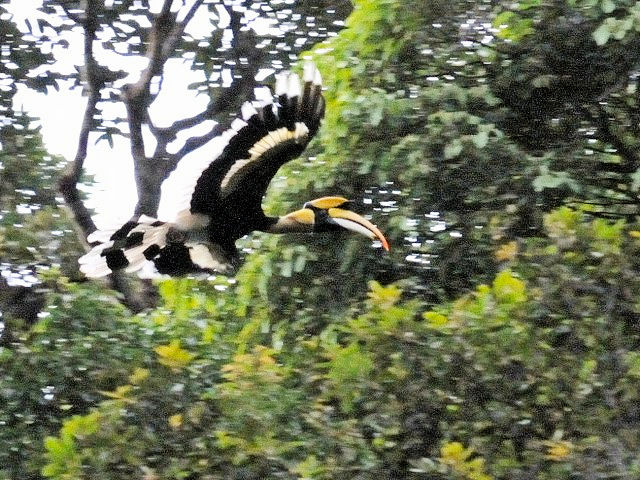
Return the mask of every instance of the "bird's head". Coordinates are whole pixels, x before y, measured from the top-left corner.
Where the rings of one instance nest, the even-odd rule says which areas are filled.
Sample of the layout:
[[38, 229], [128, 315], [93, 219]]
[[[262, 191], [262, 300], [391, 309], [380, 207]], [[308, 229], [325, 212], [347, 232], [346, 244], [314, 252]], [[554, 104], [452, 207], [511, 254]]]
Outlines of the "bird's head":
[[293, 212], [282, 218], [283, 225], [289, 225], [292, 231], [298, 230], [298, 226], [308, 231], [319, 232], [335, 231], [342, 229], [349, 230], [380, 241], [385, 250], [389, 251], [389, 244], [380, 230], [369, 221], [351, 210], [354, 203], [342, 197], [329, 196], [313, 200], [305, 203], [302, 209]]

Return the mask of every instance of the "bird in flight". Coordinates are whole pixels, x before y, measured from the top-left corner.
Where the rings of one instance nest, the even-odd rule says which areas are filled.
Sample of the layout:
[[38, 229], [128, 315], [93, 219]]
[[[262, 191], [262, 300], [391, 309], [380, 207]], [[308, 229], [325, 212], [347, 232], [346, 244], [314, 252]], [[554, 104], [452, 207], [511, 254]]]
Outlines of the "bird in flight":
[[366, 219], [351, 210], [352, 202], [340, 196], [323, 197], [305, 203], [301, 209], [280, 217], [270, 217], [263, 212], [261, 203], [269, 184], [281, 166], [300, 155], [319, 128], [325, 109], [320, 73], [312, 62], [304, 65], [302, 85], [297, 74], [288, 72], [277, 76], [274, 96], [271, 92], [259, 101], [247, 102], [242, 106], [241, 114], [221, 136], [224, 147], [217, 156], [200, 160], [194, 165], [180, 162], [174, 173], [179, 178], [182, 206], [174, 222], [164, 222], [144, 215], [129, 221], [114, 231], [95, 231], [86, 240], [95, 246], [79, 260], [81, 271], [89, 277], [101, 277], [118, 270], [133, 272], [141, 269], [145, 263], [152, 262], [158, 273], [179, 276], [199, 272], [231, 274], [240, 263], [235, 241], [253, 231], [261, 231], [270, 233], [329, 232], [346, 229], [380, 241], [384, 250], [389, 250], [388, 242], [378, 228]]

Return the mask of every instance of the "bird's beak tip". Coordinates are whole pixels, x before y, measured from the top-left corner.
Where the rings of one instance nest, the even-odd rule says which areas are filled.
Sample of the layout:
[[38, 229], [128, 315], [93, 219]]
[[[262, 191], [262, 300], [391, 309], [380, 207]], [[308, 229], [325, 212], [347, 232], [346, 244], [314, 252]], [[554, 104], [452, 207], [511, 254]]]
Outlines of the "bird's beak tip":
[[364, 235], [370, 238], [379, 240], [385, 251], [390, 251], [389, 243], [380, 230], [373, 224], [359, 215], [351, 211], [338, 208], [331, 208], [327, 211], [329, 215], [335, 223], [347, 229]]

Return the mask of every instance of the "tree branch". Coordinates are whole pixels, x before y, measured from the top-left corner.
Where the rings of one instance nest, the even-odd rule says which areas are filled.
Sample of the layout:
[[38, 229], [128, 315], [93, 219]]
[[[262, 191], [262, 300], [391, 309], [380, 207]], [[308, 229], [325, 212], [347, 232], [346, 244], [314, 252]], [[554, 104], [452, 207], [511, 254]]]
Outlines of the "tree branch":
[[170, 170], [173, 170], [181, 158], [182, 158], [187, 154], [206, 144], [208, 142], [222, 133], [225, 128], [222, 124], [217, 124], [208, 132], [204, 135], [187, 139], [183, 147], [173, 155], [172, 160], [174, 163], [174, 167]]
[[[86, 237], [97, 229], [89, 211], [84, 204], [77, 186], [82, 175], [84, 162], [87, 156], [89, 135], [94, 123], [94, 117], [97, 112], [97, 104], [100, 98], [100, 91], [104, 85], [104, 72], [96, 62], [93, 52], [93, 44], [98, 26], [98, 14], [99, 4], [97, 0], [89, 0], [82, 23], [84, 30], [84, 56], [86, 80], [85, 90], [88, 96], [78, 141], [78, 145], [74, 159], [67, 167], [59, 181], [58, 186], [67, 206], [71, 212], [80, 231], [79, 236], [87, 248]], [[122, 303], [136, 313], [152, 304], [143, 301], [141, 296], [137, 295], [121, 273], [115, 273], [110, 276], [111, 287], [122, 294]]]
[[175, 30], [172, 35], [175, 39], [179, 38], [183, 34], [185, 29], [187, 25], [191, 20], [200, 6], [203, 4], [204, 0], [196, 0], [190, 9], [180, 23], [176, 25]]
[[[210, 101], [205, 110], [191, 117], [174, 121], [170, 126], [156, 129], [157, 133], [168, 138], [172, 141], [176, 138], [178, 132], [195, 126], [204, 121], [210, 119], [220, 112], [225, 110], [231, 102], [228, 94], [223, 96], [218, 96], [215, 101]], [[232, 96], [231, 90], [236, 82], [234, 82], [227, 92], [229, 92]]]
[[75, 22], [81, 25], [84, 23], [84, 19], [73, 13], [68, 9], [67, 5], [65, 5], [64, 1], [60, 1], [56, 2], [63, 10], [67, 16], [69, 18]]
[[128, 85], [123, 93], [126, 101], [129, 103], [139, 103], [141, 99], [147, 101], [149, 94], [149, 89], [150, 83], [153, 77], [161, 73], [164, 65], [170, 53], [168, 46], [174, 46], [173, 37], [175, 37], [176, 29], [175, 15], [170, 10], [173, 0], [165, 0], [161, 11], [156, 17], [150, 35], [149, 44], [146, 55], [149, 61], [147, 68], [143, 70], [137, 82], [133, 84]]
[[59, 182], [59, 189], [67, 205], [72, 212], [77, 224], [81, 230], [82, 236], [84, 241], [88, 235], [97, 229], [87, 208], [83, 204], [77, 185], [80, 179], [87, 154], [88, 137], [93, 125], [93, 119], [97, 111], [97, 105], [100, 95], [100, 90], [103, 85], [97, 73], [99, 70], [93, 54], [93, 43], [96, 36], [98, 8], [96, 0], [90, 0], [87, 4], [87, 8], [82, 23], [84, 30], [84, 54], [86, 81], [85, 91], [89, 94], [80, 133], [75, 158], [67, 167]]
[[640, 158], [636, 153], [634, 149], [628, 145], [614, 132], [613, 127], [609, 119], [609, 115], [601, 105], [597, 105], [598, 115], [594, 115], [587, 109], [582, 109], [588, 118], [596, 124], [601, 135], [602, 140], [612, 145], [623, 160], [624, 162], [615, 167], [617, 173], [633, 173], [640, 165]]
[[[208, 142], [223, 130], [219, 125], [215, 126], [205, 135], [190, 138], [176, 154], [171, 155], [165, 150], [168, 143], [175, 139], [179, 131], [192, 127], [216, 115], [239, 106], [239, 99], [249, 98], [255, 86], [255, 76], [260, 63], [257, 59], [263, 54], [255, 48], [255, 38], [250, 31], [241, 31], [243, 12], [231, 11], [230, 27], [233, 33], [233, 52], [236, 57], [238, 73], [234, 79], [232, 85], [207, 106], [203, 112], [190, 118], [177, 121], [167, 128], [158, 128], [153, 125], [148, 113], [148, 107], [152, 101], [150, 91], [150, 83], [153, 77], [161, 73], [164, 65], [180, 40], [188, 23], [204, 1], [196, 0], [190, 8], [181, 22], [176, 22], [177, 15], [170, 12], [172, 0], [165, 0], [162, 10], [156, 18], [151, 32], [147, 54], [149, 64], [137, 81], [123, 89], [123, 97], [127, 110], [138, 199], [135, 215], [145, 214], [151, 216], [156, 216], [160, 195], [160, 189], [162, 182], [171, 172], [183, 156]], [[156, 150], [150, 159], [145, 154], [142, 126], [148, 124], [157, 141]], [[249, 62], [240, 62], [246, 58]]]
[[[251, 31], [243, 32], [241, 23], [242, 13], [237, 11], [230, 11], [230, 27], [233, 33], [233, 39], [232, 46], [239, 74], [234, 77], [231, 85], [213, 100], [212, 99], [204, 111], [192, 117], [176, 121], [171, 126], [159, 130], [169, 138], [174, 139], [179, 131], [195, 126], [203, 121], [238, 108], [240, 103], [246, 99], [250, 98], [256, 85], [255, 77], [261, 61], [262, 52], [255, 48], [255, 37]], [[167, 173], [167, 175], [173, 170], [182, 157], [202, 146], [223, 132], [225, 128], [224, 122], [220, 122], [204, 135], [187, 139], [182, 148], [171, 157], [173, 166]], [[246, 58], [248, 62], [241, 62], [240, 58]]]
[[149, 46], [146, 54], [149, 61], [147, 68], [143, 70], [137, 82], [126, 86], [123, 90], [122, 96], [126, 106], [130, 133], [131, 150], [134, 163], [135, 178], [138, 195], [138, 202], [136, 206], [135, 215], [145, 214], [151, 216], [156, 216], [159, 200], [160, 185], [163, 178], [162, 168], [158, 165], [157, 158], [153, 159], [146, 158], [142, 130], [142, 125], [148, 117], [147, 109], [150, 102], [150, 84], [154, 76], [161, 73], [170, 51], [166, 46], [175, 42], [168, 40], [175, 28], [175, 16], [171, 12], [171, 6], [174, 0], [165, 0], [161, 12], [156, 16], [150, 36]]

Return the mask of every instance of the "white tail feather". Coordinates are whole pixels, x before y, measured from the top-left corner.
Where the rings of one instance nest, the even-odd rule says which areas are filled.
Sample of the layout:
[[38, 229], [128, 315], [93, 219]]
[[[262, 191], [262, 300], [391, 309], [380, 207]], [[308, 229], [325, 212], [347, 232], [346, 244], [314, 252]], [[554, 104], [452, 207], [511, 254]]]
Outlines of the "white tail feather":
[[[129, 248], [123, 248], [122, 251], [128, 263], [124, 268], [129, 272], [139, 270], [147, 260], [143, 252], [150, 246], [155, 244], [162, 249], [166, 244], [166, 235], [171, 225], [167, 223], [159, 226], [154, 226], [150, 224], [158, 220], [146, 216], [139, 218], [145, 223], [140, 223], [131, 230], [128, 235], [138, 232], [143, 232], [142, 243]], [[94, 247], [86, 254], [79, 259], [80, 269], [87, 277], [94, 278], [105, 276], [113, 272], [107, 263], [107, 257], [103, 255], [104, 250], [115, 246], [116, 241], [110, 240]], [[111, 238], [113, 232], [98, 231], [88, 237], [90, 238], [97, 239], [106, 237]]]
[[292, 73], [288, 75], [287, 95], [290, 97], [301, 96], [301, 86], [299, 78], [297, 74]]
[[87, 236], [87, 243], [93, 243], [98, 242], [103, 243], [109, 241], [111, 236], [114, 234], [116, 230], [98, 230], [93, 232]]

